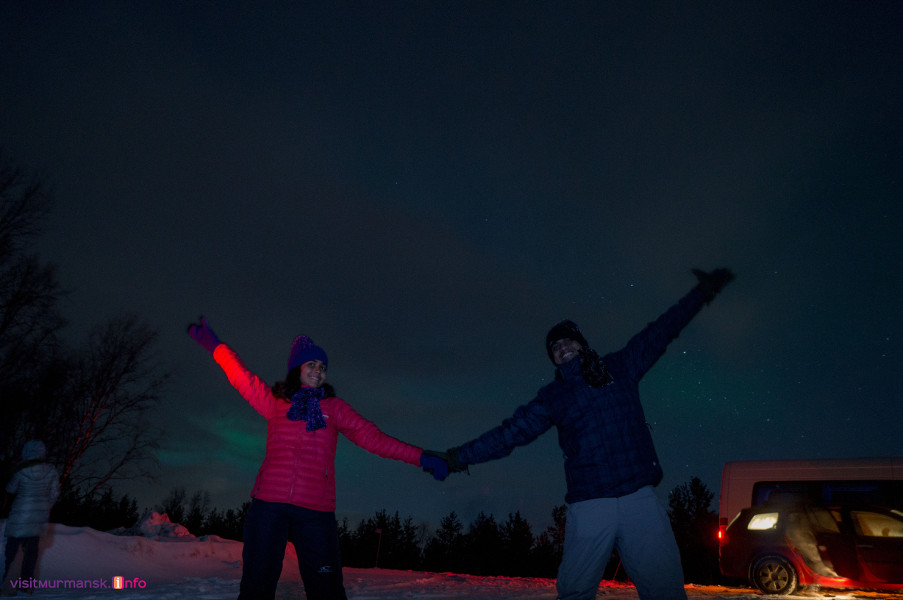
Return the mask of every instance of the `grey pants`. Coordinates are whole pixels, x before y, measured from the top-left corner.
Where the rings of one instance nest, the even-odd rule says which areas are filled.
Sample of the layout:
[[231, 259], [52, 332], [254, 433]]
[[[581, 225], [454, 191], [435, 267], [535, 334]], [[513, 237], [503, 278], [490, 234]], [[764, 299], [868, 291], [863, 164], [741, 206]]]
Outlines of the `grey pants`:
[[647, 486], [631, 494], [618, 498], [595, 499], [571, 504], [568, 509], [563, 557], [558, 574], [557, 587], [559, 600], [594, 600], [613, 548], [616, 548], [626, 571], [636, 588], [640, 598], [646, 600], [686, 600], [680, 556], [667, 514], [655, 495], [652, 486]]

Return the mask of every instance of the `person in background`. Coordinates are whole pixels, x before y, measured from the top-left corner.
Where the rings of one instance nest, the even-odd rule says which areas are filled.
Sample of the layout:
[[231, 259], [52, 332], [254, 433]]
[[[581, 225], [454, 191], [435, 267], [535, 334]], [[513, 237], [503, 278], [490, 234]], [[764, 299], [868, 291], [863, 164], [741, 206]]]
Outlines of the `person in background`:
[[359, 414], [345, 401], [326, 391], [328, 358], [325, 351], [304, 334], [296, 337], [290, 349], [285, 380], [271, 387], [246, 368], [234, 350], [221, 343], [203, 316], [198, 324], [189, 325], [188, 334], [211, 354], [235, 389], [268, 423], [265, 455], [251, 493], [252, 500], [244, 526], [243, 569], [239, 600], [269, 600], [274, 598], [287, 542], [291, 541], [295, 547], [307, 600], [345, 600], [336, 516], [335, 460], [338, 434], [342, 434], [355, 444], [372, 453], [422, 467], [440, 481], [448, 475], [446, 463], [416, 447], [388, 436]]
[[551, 328], [546, 337], [546, 352], [556, 368], [555, 381], [540, 389], [535, 399], [516, 410], [511, 418], [473, 440], [437, 457], [447, 459], [451, 472], [466, 470], [467, 466], [507, 456], [518, 446], [526, 445], [551, 428], [556, 426], [564, 459], [568, 508], [563, 556], [557, 577], [558, 600], [593, 600], [613, 548], [617, 549], [621, 560], [641, 599], [682, 600], [686, 598], [680, 556], [667, 514], [652, 490], [664, 476], [639, 397], [639, 382], [693, 317], [734, 278], [728, 269], [718, 269], [709, 273], [693, 270], [699, 283], [673, 306], [633, 337], [623, 349], [601, 357], [592, 349], [576, 324], [565, 319]]
[[[39, 539], [49, 519], [50, 510], [59, 497], [59, 477], [55, 468], [46, 461], [46, 446], [41, 440], [30, 440], [23, 445], [22, 460], [17, 466], [5, 488], [4, 507], [12, 497], [12, 503], [7, 521], [5, 534], [7, 538], [3, 574], [0, 584], [4, 584], [20, 547], [23, 551], [20, 579], [27, 580], [33, 577], [37, 566]], [[25, 588], [27, 594], [32, 588]]]

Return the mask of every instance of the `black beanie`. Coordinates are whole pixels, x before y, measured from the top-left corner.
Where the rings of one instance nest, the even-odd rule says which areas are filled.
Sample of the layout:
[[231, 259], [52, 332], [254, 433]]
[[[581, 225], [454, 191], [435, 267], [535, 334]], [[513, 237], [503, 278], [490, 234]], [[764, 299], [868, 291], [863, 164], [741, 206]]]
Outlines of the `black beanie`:
[[551, 347], [558, 341], [564, 339], [570, 339], [578, 342], [583, 348], [587, 348], [588, 344], [586, 340], [575, 323], [569, 320], [563, 320], [552, 327], [549, 331], [546, 337], [546, 347], [550, 360], [555, 363]]

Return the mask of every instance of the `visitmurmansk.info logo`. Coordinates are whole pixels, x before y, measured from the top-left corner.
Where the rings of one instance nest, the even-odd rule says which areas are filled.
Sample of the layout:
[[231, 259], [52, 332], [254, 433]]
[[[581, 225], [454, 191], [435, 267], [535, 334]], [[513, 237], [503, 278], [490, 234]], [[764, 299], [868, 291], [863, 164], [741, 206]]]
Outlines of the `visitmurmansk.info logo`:
[[146, 588], [147, 584], [145, 581], [138, 578], [137, 577], [131, 580], [125, 578], [121, 576], [113, 576], [113, 589], [142, 589]]
[[115, 576], [111, 579], [107, 578], [91, 579], [58, 579], [48, 580], [35, 578], [10, 580], [10, 585], [14, 590], [31, 591], [42, 589], [114, 589], [118, 590], [129, 589], [143, 589], [147, 588], [147, 582], [139, 578], [127, 579], [122, 576]]

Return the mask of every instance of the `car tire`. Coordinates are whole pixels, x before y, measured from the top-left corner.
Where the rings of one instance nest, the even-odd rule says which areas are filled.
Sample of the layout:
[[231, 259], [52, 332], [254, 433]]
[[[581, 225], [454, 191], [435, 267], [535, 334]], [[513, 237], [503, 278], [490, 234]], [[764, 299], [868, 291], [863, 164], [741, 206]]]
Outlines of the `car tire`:
[[750, 570], [750, 582], [764, 593], [775, 595], [788, 595], [797, 590], [799, 581], [797, 572], [790, 561], [777, 554], [763, 556], [754, 561]]

